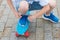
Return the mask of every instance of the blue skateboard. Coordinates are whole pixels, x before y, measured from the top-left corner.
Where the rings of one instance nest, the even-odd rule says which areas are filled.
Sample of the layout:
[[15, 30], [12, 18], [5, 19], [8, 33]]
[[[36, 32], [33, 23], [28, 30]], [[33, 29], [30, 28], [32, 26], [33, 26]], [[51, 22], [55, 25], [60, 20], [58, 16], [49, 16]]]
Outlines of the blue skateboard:
[[[26, 31], [28, 30], [29, 26], [30, 23], [28, 19], [28, 15], [22, 15], [22, 18], [20, 18], [17, 24], [16, 29], [16, 36], [20, 35], [24, 35], [25, 33], [28, 35]], [[25, 35], [25, 36], [26, 36], [27, 35]]]

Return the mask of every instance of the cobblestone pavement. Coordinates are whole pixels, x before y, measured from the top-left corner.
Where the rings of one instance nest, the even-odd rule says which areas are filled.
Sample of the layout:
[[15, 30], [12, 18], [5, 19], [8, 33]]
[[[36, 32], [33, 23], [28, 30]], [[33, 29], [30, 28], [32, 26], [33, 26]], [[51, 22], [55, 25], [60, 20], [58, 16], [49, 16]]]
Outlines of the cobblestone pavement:
[[[30, 26], [28, 31], [30, 32], [30, 36], [28, 38], [22, 37], [17, 38], [15, 35], [15, 27], [18, 20], [14, 15], [7, 4], [6, 0], [0, 0], [0, 40], [60, 40], [60, 23], [56, 24], [52, 23], [49, 21], [47, 21], [41, 18], [42, 17], [38, 18], [32, 22]], [[54, 10], [55, 14], [59, 19], [60, 17], [60, 0], [57, 0], [57, 6]], [[31, 11], [34, 13], [36, 11]]]

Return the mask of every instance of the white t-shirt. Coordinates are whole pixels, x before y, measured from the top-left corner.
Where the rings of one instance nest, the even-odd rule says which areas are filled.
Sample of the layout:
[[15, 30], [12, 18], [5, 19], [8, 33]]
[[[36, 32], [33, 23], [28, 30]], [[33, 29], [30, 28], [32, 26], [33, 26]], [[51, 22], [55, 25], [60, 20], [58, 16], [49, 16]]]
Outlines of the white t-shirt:
[[[39, 4], [42, 6], [44, 6], [48, 4], [49, 2], [49, 0], [26, 0], [27, 2], [32, 3], [34, 2], [32, 1], [39, 1]], [[16, 7], [18, 5], [20, 1], [23, 1], [21, 0], [12, 0], [13, 3]]]

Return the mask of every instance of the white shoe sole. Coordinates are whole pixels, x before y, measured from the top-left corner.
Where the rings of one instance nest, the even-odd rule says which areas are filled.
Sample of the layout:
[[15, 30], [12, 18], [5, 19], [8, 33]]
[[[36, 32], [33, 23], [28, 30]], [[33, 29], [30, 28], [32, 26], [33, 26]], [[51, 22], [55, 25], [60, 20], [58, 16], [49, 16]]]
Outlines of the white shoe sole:
[[[56, 22], [55, 22], [50, 19], [46, 18], [43, 16], [42, 17], [43, 19], [48, 20], [54, 23], [58, 23]], [[60, 21], [59, 20], [59, 22], [60, 22]]]

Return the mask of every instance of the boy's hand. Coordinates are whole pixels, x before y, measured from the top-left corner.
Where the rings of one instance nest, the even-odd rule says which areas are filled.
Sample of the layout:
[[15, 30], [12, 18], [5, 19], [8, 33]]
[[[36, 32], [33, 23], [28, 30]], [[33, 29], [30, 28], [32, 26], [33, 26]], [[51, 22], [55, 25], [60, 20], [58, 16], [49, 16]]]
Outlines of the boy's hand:
[[18, 18], [21, 18], [22, 17], [21, 14], [20, 14], [17, 12], [15, 12], [15, 16]]
[[28, 17], [28, 20], [31, 22], [36, 19], [36, 16], [32, 15]]

